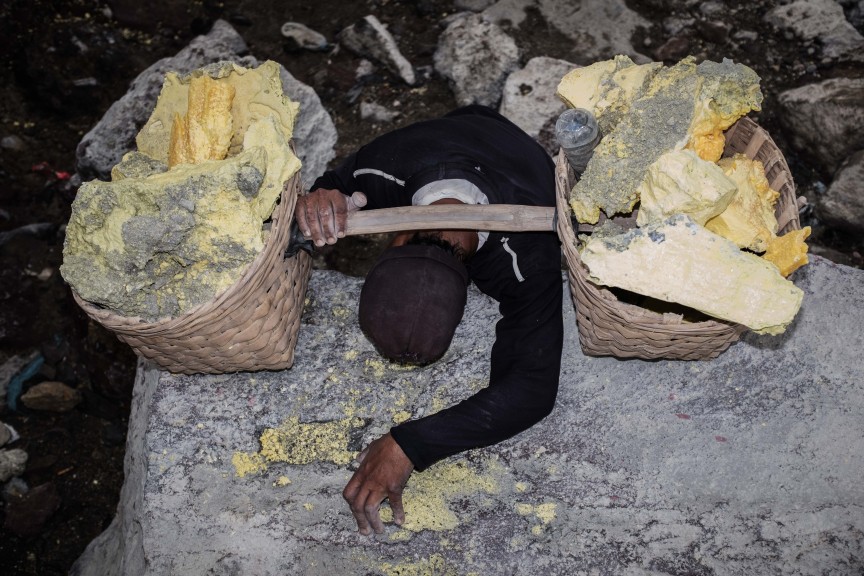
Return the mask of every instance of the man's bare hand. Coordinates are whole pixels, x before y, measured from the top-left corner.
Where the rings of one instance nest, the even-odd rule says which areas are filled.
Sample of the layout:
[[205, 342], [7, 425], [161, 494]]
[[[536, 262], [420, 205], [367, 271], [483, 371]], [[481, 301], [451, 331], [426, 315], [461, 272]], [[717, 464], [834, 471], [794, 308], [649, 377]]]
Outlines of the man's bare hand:
[[389, 433], [372, 442], [358, 457], [360, 465], [343, 491], [343, 496], [348, 503], [355, 518], [360, 533], [366, 535], [370, 534], [370, 528], [380, 534], [385, 530], [379, 514], [379, 507], [385, 498], [389, 499], [395, 523], [401, 526], [405, 517], [402, 501], [402, 491], [413, 470], [413, 464]]
[[348, 213], [358, 210], [367, 204], [366, 196], [361, 192], [354, 192], [349, 198], [337, 190], [320, 188], [312, 192], [298, 198], [295, 208], [295, 218], [303, 235], [308, 239], [312, 239], [317, 247], [325, 244], [334, 244], [338, 238], [344, 237], [345, 233]]

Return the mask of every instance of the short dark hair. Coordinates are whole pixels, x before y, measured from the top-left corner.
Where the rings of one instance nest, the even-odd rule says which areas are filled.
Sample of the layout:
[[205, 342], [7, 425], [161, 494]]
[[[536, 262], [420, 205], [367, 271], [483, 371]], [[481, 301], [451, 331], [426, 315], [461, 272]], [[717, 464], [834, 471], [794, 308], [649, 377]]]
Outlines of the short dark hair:
[[419, 231], [410, 237], [406, 244], [409, 245], [434, 246], [443, 250], [464, 264], [470, 260], [471, 255], [463, 249], [461, 245], [455, 245], [444, 239], [440, 231]]

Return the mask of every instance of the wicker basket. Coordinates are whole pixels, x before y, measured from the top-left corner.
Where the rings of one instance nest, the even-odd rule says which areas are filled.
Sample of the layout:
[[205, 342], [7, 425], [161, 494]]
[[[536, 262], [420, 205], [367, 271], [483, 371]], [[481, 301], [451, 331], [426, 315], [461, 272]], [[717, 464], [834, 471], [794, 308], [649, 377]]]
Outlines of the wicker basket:
[[[595, 356], [611, 355], [624, 358], [697, 360], [715, 358], [739, 338], [747, 328], [737, 324], [714, 320], [687, 322], [678, 314], [661, 314], [621, 301], [608, 289], [599, 287], [588, 280], [588, 273], [577, 252], [577, 240], [570, 218], [558, 218], [558, 231], [568, 266], [571, 294], [576, 310], [580, 343], [584, 353]], [[767, 132], [750, 119], [743, 118], [727, 131], [724, 156], [742, 153], [763, 163], [770, 186], [780, 193], [776, 208], [779, 234], [800, 228], [794, 183], [785, 159]], [[568, 201], [573, 174], [562, 151], [556, 161], [557, 206], [559, 214], [572, 214]]]
[[74, 299], [90, 317], [115, 334], [139, 354], [171, 372], [189, 374], [285, 369], [292, 365], [301, 315], [311, 267], [311, 257], [303, 250], [290, 259], [283, 256], [288, 244], [295, 203], [300, 190], [300, 177], [298, 172], [286, 184], [279, 203], [273, 212], [271, 229], [263, 249], [237, 282], [212, 299], [175, 318], [146, 322], [138, 318], [121, 316], [83, 300], [73, 291]]

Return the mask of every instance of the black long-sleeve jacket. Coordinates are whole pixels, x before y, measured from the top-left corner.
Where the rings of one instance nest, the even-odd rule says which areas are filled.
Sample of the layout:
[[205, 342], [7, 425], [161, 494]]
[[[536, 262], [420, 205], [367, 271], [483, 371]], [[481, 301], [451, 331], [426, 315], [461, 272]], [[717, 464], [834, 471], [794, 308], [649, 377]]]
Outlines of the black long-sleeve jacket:
[[[391, 434], [419, 471], [444, 458], [465, 450], [497, 443], [534, 425], [552, 410], [557, 393], [563, 340], [561, 255], [558, 239], [554, 233], [491, 233], [467, 265], [470, 277], [479, 289], [498, 301], [502, 317], [496, 326], [496, 340], [491, 351], [491, 367], [488, 387], [452, 407], [420, 419], [409, 421], [391, 429]], [[367, 209], [412, 205], [412, 194], [426, 184], [445, 179], [461, 179], [473, 182], [491, 203], [555, 206], [554, 164], [542, 147], [514, 124], [487, 107], [473, 106], [457, 109], [444, 117], [410, 125], [381, 136], [317, 179], [312, 188], [336, 189], [348, 195], [359, 190], [367, 195]]]

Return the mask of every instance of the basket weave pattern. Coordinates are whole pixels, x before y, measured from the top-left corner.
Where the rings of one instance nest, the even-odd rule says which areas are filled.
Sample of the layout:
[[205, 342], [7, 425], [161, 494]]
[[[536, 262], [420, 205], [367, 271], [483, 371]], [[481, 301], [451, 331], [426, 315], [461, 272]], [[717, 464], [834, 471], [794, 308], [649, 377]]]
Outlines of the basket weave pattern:
[[[715, 358], [741, 337], [747, 328], [737, 324], [716, 320], [686, 322], [679, 315], [658, 313], [620, 301], [610, 290], [596, 285], [588, 280], [588, 272], [578, 253], [576, 236], [570, 217], [559, 217], [557, 227], [568, 268], [571, 295], [576, 309], [580, 343], [584, 353], [593, 356], [613, 356], [625, 358], [695, 360]], [[771, 188], [780, 193], [775, 212], [778, 222], [778, 235], [800, 228], [794, 183], [785, 159], [767, 132], [750, 119], [743, 118], [727, 131], [724, 157], [739, 153], [762, 162]], [[556, 160], [557, 209], [559, 214], [571, 214], [568, 198], [572, 185], [573, 174], [562, 150]]]
[[139, 354], [171, 372], [189, 374], [285, 369], [293, 364], [294, 352], [311, 266], [311, 256], [302, 251], [292, 258], [283, 258], [289, 240], [294, 208], [301, 184], [298, 172], [285, 184], [280, 201], [273, 212], [271, 229], [263, 249], [238, 281], [212, 299], [175, 318], [146, 322], [136, 317], [125, 317], [87, 302], [73, 291], [74, 299], [91, 318], [113, 332]]

